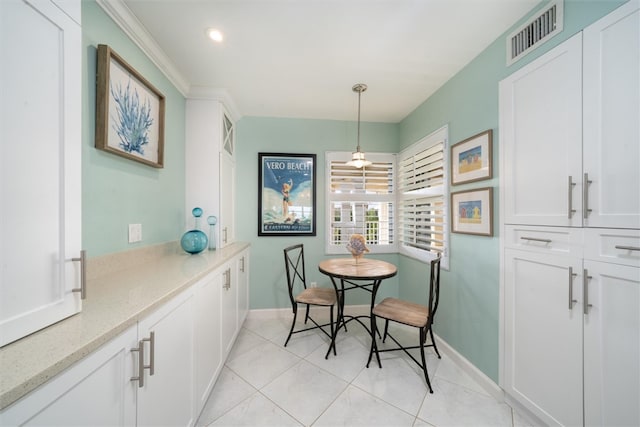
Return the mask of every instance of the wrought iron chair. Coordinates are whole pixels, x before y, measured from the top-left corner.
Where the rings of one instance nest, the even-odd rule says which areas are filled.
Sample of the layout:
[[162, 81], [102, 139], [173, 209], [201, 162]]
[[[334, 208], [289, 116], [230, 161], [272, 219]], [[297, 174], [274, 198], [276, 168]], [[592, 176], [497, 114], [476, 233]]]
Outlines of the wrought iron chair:
[[[334, 307], [337, 303], [336, 291], [332, 288], [307, 288], [306, 281], [303, 244], [297, 244], [284, 249], [285, 267], [288, 285], [288, 290], [293, 312], [293, 318], [290, 331], [284, 345], [286, 347], [290, 339], [293, 334], [315, 329], [319, 329], [330, 338], [331, 342], [325, 358], [327, 359], [332, 347], [335, 356], [336, 354], [334, 339]], [[310, 305], [319, 306], [328, 306], [330, 313], [330, 323], [318, 324], [310, 315]], [[305, 304], [306, 308], [304, 325], [306, 325], [309, 319], [315, 326], [302, 329], [295, 330], [298, 308], [298, 304]], [[330, 326], [330, 333], [325, 330], [325, 326]]]
[[[372, 331], [372, 341], [369, 358], [366, 366], [368, 368], [374, 353], [375, 353], [379, 367], [382, 368], [379, 353], [383, 352], [403, 350], [417, 365], [422, 368], [430, 393], [434, 393], [429, 378], [425, 356], [425, 347], [433, 347], [438, 357], [441, 358], [433, 336], [432, 326], [439, 302], [440, 280], [440, 268], [441, 258], [439, 253], [437, 258], [430, 262], [430, 274], [427, 306], [395, 298], [386, 298], [372, 309], [372, 324], [377, 330], [376, 318], [385, 319], [385, 326], [382, 341], [385, 342], [388, 335], [398, 347], [378, 349], [374, 331]], [[389, 320], [402, 324], [418, 328], [419, 332], [419, 344], [414, 346], [404, 346], [388, 332]], [[420, 348], [421, 361], [417, 360], [408, 350]], [[427, 344], [427, 333], [431, 339], [431, 344]]]

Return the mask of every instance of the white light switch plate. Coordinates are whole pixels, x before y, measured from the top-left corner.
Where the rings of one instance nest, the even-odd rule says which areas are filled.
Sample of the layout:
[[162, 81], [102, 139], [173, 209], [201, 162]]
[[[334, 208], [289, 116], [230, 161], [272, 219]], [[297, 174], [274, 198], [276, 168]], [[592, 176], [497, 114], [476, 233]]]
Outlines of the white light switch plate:
[[142, 239], [142, 229], [141, 224], [129, 224], [128, 241], [129, 243], [133, 243], [140, 242]]

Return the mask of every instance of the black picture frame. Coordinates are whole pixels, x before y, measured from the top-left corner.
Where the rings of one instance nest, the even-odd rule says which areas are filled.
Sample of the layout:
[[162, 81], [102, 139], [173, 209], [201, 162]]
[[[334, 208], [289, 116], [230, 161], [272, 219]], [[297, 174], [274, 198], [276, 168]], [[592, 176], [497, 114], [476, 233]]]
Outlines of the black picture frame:
[[258, 236], [316, 236], [316, 154], [278, 153], [266, 153], [260, 152], [258, 156], [259, 169], [258, 180]]

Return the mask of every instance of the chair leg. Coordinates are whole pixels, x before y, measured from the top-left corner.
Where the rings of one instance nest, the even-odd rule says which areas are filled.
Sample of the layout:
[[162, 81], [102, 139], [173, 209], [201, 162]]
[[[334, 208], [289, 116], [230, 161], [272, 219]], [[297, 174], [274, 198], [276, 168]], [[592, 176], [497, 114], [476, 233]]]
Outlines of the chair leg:
[[339, 318], [338, 316], [337, 323], [335, 330], [334, 329], [334, 324], [333, 320], [334, 314], [334, 305], [330, 306], [330, 322], [331, 340], [329, 348], [325, 356], [325, 360], [326, 358], [327, 360], [330, 353], [332, 348], [333, 348], [333, 352], [335, 357], [337, 355], [336, 350], [335, 340], [337, 333], [338, 328], [339, 330]]
[[382, 341], [384, 343], [388, 334], [388, 331], [389, 321], [387, 318], [385, 321], [385, 326], [384, 333]]
[[420, 349], [422, 366], [424, 374], [430, 393], [434, 393], [429, 379], [426, 362], [424, 346], [424, 342], [426, 338], [427, 333], [426, 328], [419, 328], [420, 340], [420, 344], [421, 342]]
[[294, 329], [296, 321], [297, 315], [297, 305], [296, 303], [293, 307], [293, 314], [294, 314], [292, 323], [289, 334], [285, 342], [284, 347], [286, 347], [290, 339]]
[[436, 345], [433, 334], [432, 328], [430, 325], [429, 330], [429, 331], [433, 347], [439, 359], [441, 359], [441, 356]]
[[309, 315], [310, 305], [307, 304], [306, 307], [305, 319], [304, 323], [306, 324], [309, 318]]

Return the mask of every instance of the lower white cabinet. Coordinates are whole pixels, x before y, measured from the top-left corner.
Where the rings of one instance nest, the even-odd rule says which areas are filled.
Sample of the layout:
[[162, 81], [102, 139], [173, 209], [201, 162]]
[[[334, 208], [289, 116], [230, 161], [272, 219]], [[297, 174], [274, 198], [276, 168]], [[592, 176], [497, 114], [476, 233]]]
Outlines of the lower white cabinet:
[[528, 409], [547, 425], [601, 425], [605, 426], [640, 425], [640, 264], [640, 230], [582, 229], [521, 226], [507, 226], [504, 256], [505, 308], [505, 358], [503, 386], [507, 395]]
[[59, 426], [193, 426], [205, 404], [248, 311], [248, 268], [249, 250], [247, 249], [220, 266], [188, 289], [176, 296], [133, 326], [31, 393], [0, 412], [0, 425]]
[[136, 385], [130, 380], [135, 374], [134, 369], [135, 355], [130, 351], [137, 346], [137, 328], [133, 325], [123, 333], [22, 399], [0, 413], [0, 425], [5, 426], [27, 425], [32, 426], [115, 426], [136, 425]]

